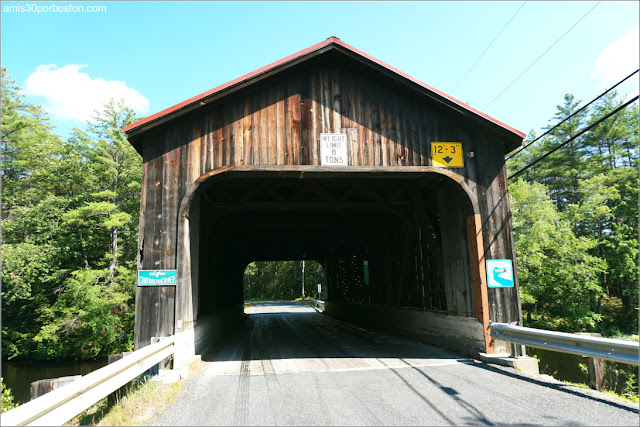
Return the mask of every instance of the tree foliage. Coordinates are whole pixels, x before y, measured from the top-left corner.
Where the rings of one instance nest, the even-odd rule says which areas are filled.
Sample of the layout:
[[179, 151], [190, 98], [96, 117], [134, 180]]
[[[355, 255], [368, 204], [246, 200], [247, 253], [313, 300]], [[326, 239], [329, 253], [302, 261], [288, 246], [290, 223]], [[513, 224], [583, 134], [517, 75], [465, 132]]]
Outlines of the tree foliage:
[[[291, 300], [302, 297], [303, 281], [303, 268], [302, 261], [259, 261], [250, 263], [245, 269], [244, 284], [244, 295], [246, 300]], [[321, 264], [311, 259], [304, 262], [304, 296], [317, 298], [317, 284], [325, 283], [324, 270]]]
[[0, 388], [1, 406], [1, 412], [3, 413], [12, 409], [18, 406], [14, 401], [14, 397], [10, 389], [6, 388], [6, 387], [2, 378], [0, 378], [1, 390]]
[[[612, 116], [523, 173], [518, 181], [510, 184], [515, 241], [524, 312], [530, 324], [570, 331], [599, 331], [611, 336], [619, 333], [638, 334], [638, 106], [634, 104]], [[623, 97], [612, 91], [588, 108], [570, 118], [526, 150], [519, 153], [506, 165], [512, 173], [578, 133], [583, 128], [601, 119], [623, 102]], [[566, 95], [548, 129], [575, 113], [581, 104], [571, 95]]]
[[133, 112], [121, 103], [109, 102], [89, 124], [89, 132], [76, 129], [66, 141], [54, 134], [47, 118], [40, 108], [25, 102], [20, 90], [2, 67], [2, 318], [3, 358], [89, 358], [131, 349], [133, 340], [133, 302], [135, 280], [141, 158], [127, 142], [121, 128], [134, 120]]
[[592, 329], [600, 319], [600, 315], [593, 310], [592, 301], [602, 296], [603, 291], [598, 279], [600, 274], [605, 270], [605, 263], [599, 258], [589, 254], [596, 244], [595, 239], [584, 236], [578, 237], [573, 233], [570, 222], [558, 212], [545, 186], [538, 183], [530, 184], [521, 180], [510, 185], [513, 214], [513, 224], [522, 302], [530, 324], [534, 316], [538, 321], [538, 326], [547, 329], [577, 330]]

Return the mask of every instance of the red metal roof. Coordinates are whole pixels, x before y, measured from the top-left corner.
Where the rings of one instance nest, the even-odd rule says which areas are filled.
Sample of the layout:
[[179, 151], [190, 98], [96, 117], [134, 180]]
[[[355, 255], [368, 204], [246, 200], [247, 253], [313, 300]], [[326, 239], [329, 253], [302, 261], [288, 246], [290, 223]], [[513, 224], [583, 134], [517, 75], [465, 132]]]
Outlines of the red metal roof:
[[359, 50], [335, 37], [331, 37], [323, 41], [256, 70], [184, 101], [124, 127], [123, 130], [128, 133], [136, 129], [170, 115], [184, 108], [195, 104], [213, 95], [218, 94], [234, 86], [256, 77], [266, 72], [274, 70], [290, 62], [301, 58], [331, 45], [337, 45], [378, 65], [404, 78], [450, 102], [486, 120], [515, 134], [521, 138], [525, 138], [526, 134], [513, 128], [433, 87], [424, 83], [405, 73]]

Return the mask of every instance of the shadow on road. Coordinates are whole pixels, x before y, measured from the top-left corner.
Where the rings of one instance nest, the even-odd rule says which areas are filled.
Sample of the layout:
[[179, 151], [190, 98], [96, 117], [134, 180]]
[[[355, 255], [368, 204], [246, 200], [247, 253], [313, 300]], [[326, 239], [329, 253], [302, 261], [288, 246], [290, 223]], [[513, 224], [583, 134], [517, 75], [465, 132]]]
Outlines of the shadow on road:
[[[378, 359], [395, 358], [461, 361], [469, 358], [448, 350], [420, 343], [410, 339], [389, 334], [379, 331], [371, 331], [317, 312], [314, 308], [308, 306], [305, 302], [271, 301], [267, 302], [251, 302], [246, 310], [247, 316], [239, 327], [210, 353], [202, 357], [206, 361], [241, 361], [245, 348], [249, 348], [251, 356], [249, 360], [274, 359], [329, 358], [367, 358]], [[237, 351], [238, 347], [242, 347], [243, 351]]]
[[[245, 319], [233, 333], [217, 345], [215, 350], [203, 356], [204, 362], [225, 362], [229, 367], [223, 374], [247, 374], [254, 369], [264, 374], [295, 371], [349, 371], [367, 369], [386, 369], [392, 372], [426, 403], [430, 405], [430, 398], [422, 394], [406, 381], [403, 372], [415, 371], [469, 414], [475, 423], [491, 424], [483, 413], [470, 402], [460, 398], [458, 391], [436, 380], [425, 371], [429, 366], [448, 365], [459, 363], [473, 366], [504, 378], [512, 378], [571, 395], [577, 396], [637, 414], [638, 409], [574, 390], [564, 383], [555, 383], [529, 377], [510, 368], [496, 367], [448, 350], [377, 330], [368, 330], [319, 313], [304, 302], [271, 301], [249, 303]], [[447, 414], [443, 412], [441, 416], [447, 420]], [[433, 411], [440, 412], [435, 406]]]

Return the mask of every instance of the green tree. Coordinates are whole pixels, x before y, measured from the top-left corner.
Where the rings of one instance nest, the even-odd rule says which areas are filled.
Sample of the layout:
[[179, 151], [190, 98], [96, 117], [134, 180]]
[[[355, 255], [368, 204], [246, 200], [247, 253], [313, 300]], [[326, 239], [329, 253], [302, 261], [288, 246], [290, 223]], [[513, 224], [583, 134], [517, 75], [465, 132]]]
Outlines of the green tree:
[[[592, 129], [527, 170], [521, 177], [524, 182], [544, 184], [562, 222], [567, 225], [578, 240], [569, 238], [566, 242], [579, 243], [580, 239], [586, 239], [590, 244], [580, 247], [586, 254], [603, 263], [604, 267], [599, 269], [597, 282], [604, 292], [591, 292], [591, 308], [597, 329], [606, 334], [637, 333], [638, 277], [637, 237], [638, 233], [638, 106], [632, 105], [596, 125]], [[517, 155], [506, 164], [512, 174], [570, 138], [585, 127], [601, 120], [623, 102], [623, 97], [612, 91], [589, 107], [551, 131], [548, 135]], [[548, 129], [581, 108], [572, 95], [566, 95], [563, 104], [557, 106], [557, 113], [549, 124]], [[536, 256], [526, 252], [527, 246], [519, 249], [532, 258], [518, 258], [520, 269], [526, 273]], [[521, 284], [525, 290], [536, 278], [520, 277]], [[572, 270], [571, 257], [560, 259], [567, 272]], [[514, 224], [522, 219], [517, 215], [526, 216], [528, 212], [514, 213]], [[546, 239], [538, 235], [539, 245]], [[510, 184], [511, 191], [520, 184]], [[527, 140], [532, 141], [535, 135], [530, 135]], [[516, 240], [521, 238], [514, 230]], [[528, 296], [523, 294], [523, 300], [527, 301]], [[522, 227], [519, 232], [528, 233]]]
[[[584, 145], [583, 136], [574, 140], [545, 159], [529, 171], [528, 179], [545, 184], [549, 190], [551, 197], [556, 203], [560, 211], [564, 211], [567, 205], [576, 201], [578, 186], [578, 180], [583, 177], [585, 166], [581, 160], [586, 150]], [[565, 95], [564, 103], [556, 106], [557, 111], [551, 122], [545, 129], [551, 129], [557, 124], [567, 119], [529, 149], [527, 153], [530, 159], [534, 159], [547, 152], [577, 133], [584, 127], [587, 111], [583, 110], [570, 118], [580, 107], [579, 103], [573, 95]], [[526, 157], [522, 155], [518, 157]]]
[[88, 358], [126, 350], [132, 346], [137, 237], [141, 167], [141, 158], [126, 141], [121, 127], [134, 120], [132, 110], [110, 101], [90, 124], [88, 133], [77, 130], [65, 141], [55, 135], [41, 109], [25, 102], [20, 90], [2, 68], [2, 162], [2, 227], [2, 328], [3, 358]]
[[[302, 261], [258, 261], [248, 264], [245, 269], [244, 284], [244, 299], [275, 300], [292, 300], [302, 296]], [[305, 291], [305, 296], [317, 296], [317, 283], [324, 283], [324, 269], [319, 262], [312, 260], [306, 260], [304, 269]]]
[[[50, 321], [34, 338], [36, 342], [44, 344], [51, 354], [69, 353], [73, 357], [89, 358], [123, 349], [131, 349], [134, 316], [133, 301], [135, 290], [136, 253], [141, 171], [141, 158], [127, 141], [121, 128], [134, 120], [134, 113], [122, 103], [117, 104], [112, 101], [107, 104], [102, 112], [97, 112], [94, 121], [89, 124], [89, 134], [76, 130], [74, 140], [78, 146], [87, 147], [85, 154], [91, 168], [88, 184], [92, 191], [75, 209], [70, 209], [61, 216], [64, 224], [76, 230], [83, 249], [83, 267], [72, 271], [62, 284], [62, 292], [53, 305], [45, 311]], [[121, 238], [122, 233], [125, 237], [124, 243]]]
[[587, 253], [597, 244], [594, 240], [586, 237], [576, 237], [568, 220], [558, 211], [545, 186], [537, 183], [530, 183], [520, 180], [510, 184], [509, 192], [513, 214], [513, 226], [523, 308], [529, 326], [571, 331], [592, 330], [601, 317], [593, 311], [593, 301], [603, 293], [598, 280], [599, 275], [606, 267], [602, 260]]
[[58, 173], [67, 168], [63, 159], [64, 152], [59, 138], [51, 132], [51, 126], [39, 107], [26, 103], [20, 91], [3, 66], [2, 73], [2, 223], [3, 230], [2, 251], [2, 327], [3, 357], [13, 357], [34, 352], [36, 346], [32, 339], [33, 335], [43, 324], [40, 312], [41, 307], [47, 307], [55, 301], [55, 292], [65, 268], [65, 257], [72, 249], [63, 240], [59, 213], [68, 207], [66, 199], [57, 195], [59, 188]]

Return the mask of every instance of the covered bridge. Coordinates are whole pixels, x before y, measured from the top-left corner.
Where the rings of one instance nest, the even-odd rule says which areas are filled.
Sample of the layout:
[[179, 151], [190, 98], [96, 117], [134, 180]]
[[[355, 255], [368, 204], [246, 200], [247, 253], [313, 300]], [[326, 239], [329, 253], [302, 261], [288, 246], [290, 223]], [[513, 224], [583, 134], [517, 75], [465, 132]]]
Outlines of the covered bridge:
[[326, 273], [326, 313], [364, 324], [373, 324], [469, 353], [505, 350], [505, 343], [492, 341], [488, 329], [489, 321], [522, 323], [517, 278], [513, 287], [488, 288], [485, 259], [515, 260], [504, 155], [521, 145], [524, 134], [333, 37], [123, 128], [130, 142], [143, 157], [143, 167], [138, 270], [177, 270], [176, 285], [136, 287], [135, 348], [146, 346], [152, 337], [176, 334], [182, 343], [173, 363], [181, 367], [240, 319], [243, 312], [243, 272], [248, 263], [255, 260], [313, 259], [322, 263]]

